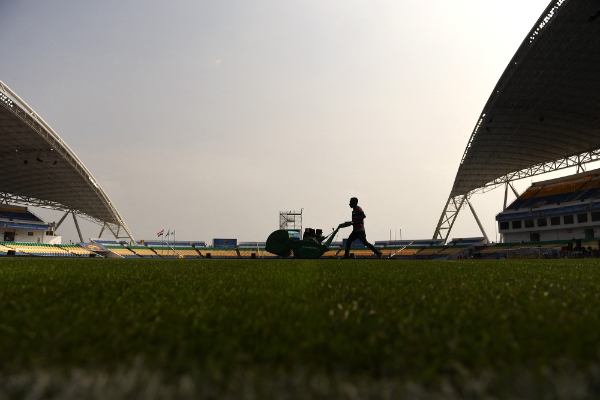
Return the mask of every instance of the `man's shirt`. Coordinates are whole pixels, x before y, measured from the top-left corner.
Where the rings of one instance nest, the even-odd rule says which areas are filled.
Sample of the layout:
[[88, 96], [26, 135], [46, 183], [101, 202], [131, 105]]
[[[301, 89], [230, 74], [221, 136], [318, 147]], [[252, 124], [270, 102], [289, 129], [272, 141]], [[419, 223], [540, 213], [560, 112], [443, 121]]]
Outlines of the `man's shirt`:
[[364, 231], [365, 229], [364, 224], [364, 220], [366, 216], [361, 207], [357, 206], [353, 207], [352, 216], [353, 231]]

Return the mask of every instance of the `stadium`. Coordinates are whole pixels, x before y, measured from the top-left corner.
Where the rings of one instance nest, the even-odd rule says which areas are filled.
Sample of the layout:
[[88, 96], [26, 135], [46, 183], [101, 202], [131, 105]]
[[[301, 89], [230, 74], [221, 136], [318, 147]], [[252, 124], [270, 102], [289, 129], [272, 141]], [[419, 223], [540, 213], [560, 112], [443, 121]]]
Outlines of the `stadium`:
[[[542, 248], [544, 255], [597, 254], [600, 232], [600, 189], [600, 171], [587, 171], [587, 165], [600, 160], [600, 106], [598, 100], [600, 81], [596, 76], [600, 52], [600, 26], [594, 3], [569, 2], [561, 0], [550, 4], [542, 14], [509, 63], [485, 105], [469, 138], [452, 187], [431, 240], [378, 241], [374, 245], [383, 248], [384, 256], [399, 259], [450, 259], [474, 257], [540, 256]], [[264, 237], [253, 243], [238, 243], [236, 239], [214, 240], [210, 247], [203, 241], [137, 241], [100, 184], [64, 141], [37, 113], [4, 83], [0, 83], [0, 131], [3, 156], [0, 162], [3, 170], [11, 172], [0, 177], [2, 241], [0, 245], [0, 254], [7, 255], [157, 258], [223, 258], [276, 257], [264, 249]], [[485, 193], [496, 188], [504, 188], [504, 203], [496, 218], [501, 239], [499, 244], [491, 243], [470, 201], [472, 195]], [[481, 237], [450, 239], [453, 225], [461, 210], [469, 208], [481, 230]], [[517, 193], [512, 182], [554, 171], [574, 169], [576, 174], [545, 182], [535, 182], [523, 193]], [[60, 227], [70, 215], [77, 229], [80, 241], [78, 245], [61, 243]], [[64, 213], [57, 223], [45, 223], [27, 207], [50, 208]], [[99, 224], [100, 232], [96, 239], [84, 240], [77, 217]], [[337, 258], [345, 242], [334, 242], [323, 258]], [[353, 249], [354, 257], [373, 257], [372, 253], [362, 246]], [[514, 194], [516, 200], [508, 205], [508, 198]], [[114, 239], [102, 238], [108, 232]], [[288, 229], [287, 224], [280, 224], [280, 229]]]
[[[600, 76], [600, 3], [596, 1], [552, 0], [519, 46], [463, 141], [467, 142], [447, 198], [437, 198], [428, 238], [375, 241], [382, 258], [355, 241], [350, 260], [343, 260], [346, 221], [325, 237], [321, 228], [303, 226], [302, 211], [280, 211], [278, 229], [249, 243], [224, 235], [207, 240], [177, 240], [175, 231], [162, 229], [149, 239], [134, 236], [135, 227], [126, 224], [109, 179], [98, 179], [67, 144], [42, 117], [5, 83], [0, 81], [0, 253], [0, 399], [326, 399], [596, 399], [600, 397], [600, 283], [600, 167]], [[504, 201], [495, 207], [495, 227], [501, 238], [492, 242], [476, 210], [493, 189]], [[453, 237], [459, 218], [473, 218], [480, 231], [466, 237]], [[60, 233], [75, 228], [78, 243], [67, 243]], [[135, 171], [131, 177], [155, 189], [157, 183]], [[192, 14], [193, 3], [186, 3], [177, 13]], [[178, 197], [165, 192], [166, 200], [176, 204]], [[410, 195], [423, 195], [412, 184]], [[106, 6], [112, 16], [118, 5]], [[126, 40], [115, 27], [117, 40]]]

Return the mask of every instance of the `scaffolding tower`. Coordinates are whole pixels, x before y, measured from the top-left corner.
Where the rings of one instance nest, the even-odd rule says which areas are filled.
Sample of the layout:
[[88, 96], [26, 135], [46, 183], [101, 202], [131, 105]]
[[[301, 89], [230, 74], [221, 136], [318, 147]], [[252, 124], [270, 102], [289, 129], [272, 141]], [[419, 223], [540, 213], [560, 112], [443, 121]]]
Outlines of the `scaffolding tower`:
[[300, 212], [294, 211], [280, 211], [279, 216], [279, 229], [292, 230], [296, 230], [302, 233], [302, 214], [303, 208]]

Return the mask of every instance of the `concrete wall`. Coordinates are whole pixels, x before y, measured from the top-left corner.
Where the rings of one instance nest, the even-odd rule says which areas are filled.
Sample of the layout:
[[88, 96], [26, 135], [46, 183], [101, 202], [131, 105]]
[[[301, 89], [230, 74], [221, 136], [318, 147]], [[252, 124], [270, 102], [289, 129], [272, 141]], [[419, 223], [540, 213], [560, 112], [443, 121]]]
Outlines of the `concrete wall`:
[[595, 223], [598, 225], [586, 224], [574, 224], [568, 226], [539, 228], [525, 228], [514, 230], [502, 230], [499, 232], [504, 234], [504, 242], [530, 242], [530, 233], [540, 233], [540, 241], [569, 240], [574, 238], [577, 239], [585, 239], [585, 229], [594, 229], [594, 237], [600, 237], [600, 224]]
[[45, 230], [29, 230], [25, 229], [5, 228], [0, 228], [0, 240], [3, 241], [4, 239], [5, 232], [14, 232], [14, 241], [17, 242], [39, 243], [54, 244], [61, 244], [61, 236], [47, 236]]

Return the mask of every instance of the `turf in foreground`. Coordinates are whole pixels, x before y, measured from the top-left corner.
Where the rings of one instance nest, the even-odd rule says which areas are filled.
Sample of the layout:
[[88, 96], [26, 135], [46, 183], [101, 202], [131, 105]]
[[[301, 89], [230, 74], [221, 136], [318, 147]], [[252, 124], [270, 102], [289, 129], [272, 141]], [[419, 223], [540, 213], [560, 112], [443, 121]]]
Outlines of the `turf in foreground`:
[[584, 396], [598, 394], [600, 341], [600, 270], [595, 261], [401, 262], [386, 260], [268, 260], [75, 260], [1, 259], [0, 264], [0, 370], [7, 395], [17, 396], [39, 380], [36, 374], [44, 374], [62, 385], [45, 389], [59, 393], [79, 373], [87, 398], [101, 375], [106, 383], [134, 373], [139, 386], [148, 389], [142, 379], [160, 382], [156, 393], [169, 393], [166, 398], [189, 393], [191, 397], [248, 397], [260, 392], [279, 393], [285, 398], [320, 397], [348, 397], [363, 390], [371, 399], [401, 393], [449, 397], [453, 393], [460, 397], [496, 395], [524, 396], [577, 391]]

